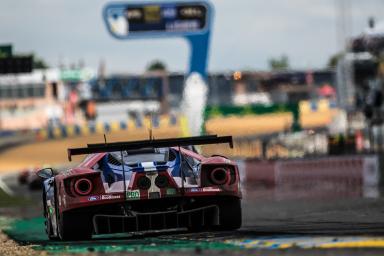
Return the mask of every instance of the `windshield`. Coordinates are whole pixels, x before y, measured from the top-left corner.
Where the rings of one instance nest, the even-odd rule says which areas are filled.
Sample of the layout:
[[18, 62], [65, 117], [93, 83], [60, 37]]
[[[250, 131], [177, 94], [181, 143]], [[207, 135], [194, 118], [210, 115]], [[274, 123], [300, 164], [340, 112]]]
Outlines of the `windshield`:
[[[172, 148], [151, 148], [147, 149], [118, 152], [112, 152], [107, 154], [92, 168], [102, 172], [102, 178], [107, 192], [120, 192], [124, 190], [123, 185], [129, 186], [130, 181], [134, 172], [151, 172], [161, 170], [166, 170], [175, 180], [177, 184], [181, 183], [181, 178], [184, 177], [185, 182], [187, 178], [192, 178], [196, 180], [198, 176], [199, 161], [188, 155], [180, 152], [176, 149]], [[193, 182], [194, 185], [197, 182]]]
[[[159, 152], [161, 151], [155, 152], [144, 152], [130, 153], [124, 150], [123, 155], [123, 160], [125, 164], [130, 165], [145, 162], [165, 162], [168, 160], [168, 156], [167, 152]], [[114, 152], [110, 154], [121, 164], [121, 153], [119, 152]]]

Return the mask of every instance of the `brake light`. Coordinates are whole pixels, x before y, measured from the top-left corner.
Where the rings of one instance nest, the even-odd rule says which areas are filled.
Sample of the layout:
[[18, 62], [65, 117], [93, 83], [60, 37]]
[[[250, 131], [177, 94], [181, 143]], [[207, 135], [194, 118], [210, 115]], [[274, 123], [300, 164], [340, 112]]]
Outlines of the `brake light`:
[[74, 189], [77, 194], [83, 196], [90, 194], [93, 188], [93, 184], [92, 183], [89, 179], [85, 178], [81, 178], [77, 180], [76, 181], [74, 185]]

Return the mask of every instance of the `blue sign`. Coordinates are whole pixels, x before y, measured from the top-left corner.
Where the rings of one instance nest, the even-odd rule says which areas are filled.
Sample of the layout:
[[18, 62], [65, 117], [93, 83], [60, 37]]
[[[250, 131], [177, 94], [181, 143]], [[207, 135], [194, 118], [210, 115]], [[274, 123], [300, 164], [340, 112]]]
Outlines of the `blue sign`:
[[104, 9], [103, 15], [109, 32], [115, 37], [121, 39], [125, 39], [137, 36], [141, 37], [146, 36], [185, 36], [206, 33], [210, 24], [209, 18], [211, 10], [210, 6], [205, 2], [170, 2], [168, 3], [129, 3], [125, 4], [121, 3], [109, 4]]
[[107, 4], [104, 9], [103, 14], [104, 19], [107, 29], [112, 36], [118, 39], [127, 39], [151, 37], [161, 37], [180, 36], [184, 37], [190, 42], [191, 48], [190, 72], [197, 72], [206, 77], [206, 70], [212, 13], [213, 11], [211, 6], [208, 2], [204, 1], [189, 2], [185, 1], [178, 2], [159, 2], [115, 3]]

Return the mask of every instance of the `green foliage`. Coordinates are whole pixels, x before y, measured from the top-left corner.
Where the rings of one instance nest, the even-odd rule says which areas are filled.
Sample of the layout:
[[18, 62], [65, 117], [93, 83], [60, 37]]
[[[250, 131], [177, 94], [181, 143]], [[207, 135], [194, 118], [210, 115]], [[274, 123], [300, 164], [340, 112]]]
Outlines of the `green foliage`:
[[148, 65], [147, 70], [148, 71], [166, 71], [167, 69], [165, 63], [159, 60], [155, 60], [153, 61]]
[[[41, 58], [36, 56], [37, 55], [32, 54], [33, 61], [32, 68], [35, 69], [45, 69], [49, 68], [49, 67], [45, 61]], [[24, 54], [15, 54], [11, 56], [14, 57], [27, 57], [32, 55]], [[3, 53], [0, 50], [0, 58], [2, 58], [11, 57]]]
[[4, 58], [12, 56], [12, 45], [6, 44], [8, 45], [0, 45], [0, 58]]
[[33, 69], [45, 69], [49, 68], [49, 67], [43, 59], [35, 56], [33, 56]]
[[[295, 103], [289, 104], [274, 104], [269, 106], [259, 105], [235, 106], [228, 105], [224, 105], [218, 106], [219, 105], [209, 106], [206, 107], [204, 113], [204, 122], [205, 122], [212, 118], [222, 116], [220, 117], [236, 116], [253, 115], [251, 114], [258, 115], [262, 115], [276, 113], [282, 113], [291, 112], [293, 116], [294, 120], [292, 126], [292, 131], [300, 131], [301, 127], [299, 123], [299, 105]], [[203, 125], [203, 134], [206, 133], [204, 129], [205, 125]]]
[[31, 202], [31, 201], [25, 198], [18, 196], [13, 196], [6, 194], [1, 188], [0, 190], [0, 208], [4, 207], [19, 206], [20, 206], [32, 203]]
[[233, 106], [229, 105], [225, 105], [217, 106], [219, 105], [211, 106], [207, 106], [205, 109], [205, 120], [207, 120], [214, 117], [223, 116], [223, 117], [235, 115], [236, 116], [240, 116], [252, 114], [259, 115], [277, 113], [292, 112], [293, 114], [298, 113], [298, 108], [299, 108], [298, 104], [283, 104], [285, 105], [277, 104], [268, 106], [260, 105]]
[[248, 115], [255, 114], [255, 113], [251, 106], [250, 105], [246, 105], [245, 107], [244, 105], [242, 112], [241, 110], [240, 115]]
[[338, 64], [339, 59], [343, 57], [343, 53], [342, 52], [338, 52], [340, 53], [337, 53], [331, 56], [328, 61], [327, 66], [329, 68], [336, 68], [337, 62]]
[[207, 115], [211, 117], [211, 118], [218, 117], [222, 116], [222, 112], [221, 112], [219, 107], [217, 106], [212, 106], [212, 109], [211, 107], [208, 113], [207, 111]]
[[269, 61], [269, 66], [272, 71], [286, 70], [289, 69], [290, 65], [289, 64], [289, 58], [285, 55], [283, 55], [277, 58], [270, 58]]

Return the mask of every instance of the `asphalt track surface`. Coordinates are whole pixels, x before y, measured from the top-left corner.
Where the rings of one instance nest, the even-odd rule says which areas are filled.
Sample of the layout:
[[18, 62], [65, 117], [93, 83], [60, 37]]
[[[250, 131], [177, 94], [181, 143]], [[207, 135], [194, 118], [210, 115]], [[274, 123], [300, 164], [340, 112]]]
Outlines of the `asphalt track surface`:
[[121, 255], [131, 252], [137, 255], [191, 255], [195, 254], [210, 255], [359, 255], [384, 255], [384, 200], [380, 198], [365, 198], [353, 192], [345, 194], [333, 193], [324, 188], [324, 193], [311, 194], [308, 190], [291, 192], [294, 196], [282, 199], [275, 199], [276, 190], [270, 189], [261, 189], [253, 186], [245, 190], [245, 197], [243, 201], [243, 226], [240, 230], [232, 232], [217, 232], [187, 233], [182, 230], [166, 232], [127, 234], [116, 237], [98, 237], [91, 241], [79, 242], [52, 242], [47, 240], [43, 228], [43, 221], [41, 217], [40, 191], [32, 192], [28, 190], [26, 186], [18, 186], [15, 176], [8, 176], [3, 179], [7, 186], [17, 195], [29, 198], [33, 203], [22, 207], [0, 208], [0, 215], [12, 217], [17, 220], [10, 223], [6, 233], [21, 244], [32, 244], [35, 249], [51, 252], [103, 254], [109, 252], [117, 255]]

